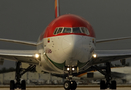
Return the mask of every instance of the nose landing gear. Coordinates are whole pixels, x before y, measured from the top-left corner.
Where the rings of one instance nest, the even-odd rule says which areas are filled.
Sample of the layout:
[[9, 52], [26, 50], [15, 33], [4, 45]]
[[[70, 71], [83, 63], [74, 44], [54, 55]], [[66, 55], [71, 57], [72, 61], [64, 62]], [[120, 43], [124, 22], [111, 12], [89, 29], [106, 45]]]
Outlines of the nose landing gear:
[[76, 81], [72, 80], [72, 76], [73, 78], [72, 74], [75, 69], [74, 67], [67, 67], [68, 75], [69, 76], [65, 79], [68, 79], [64, 82], [64, 86], [65, 90], [75, 90], [77, 88], [77, 84]]
[[64, 85], [65, 90], [71, 90], [69, 89], [74, 90], [75, 90], [77, 86], [77, 83], [74, 81], [66, 81], [65, 80]]

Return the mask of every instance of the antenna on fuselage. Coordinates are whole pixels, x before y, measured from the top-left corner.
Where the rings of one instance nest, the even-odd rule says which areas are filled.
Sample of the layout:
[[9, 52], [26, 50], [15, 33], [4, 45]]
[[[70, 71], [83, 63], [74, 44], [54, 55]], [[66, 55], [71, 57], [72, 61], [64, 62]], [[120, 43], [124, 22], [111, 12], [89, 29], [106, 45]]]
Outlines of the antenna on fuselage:
[[55, 0], [55, 18], [59, 17], [60, 15], [60, 0]]

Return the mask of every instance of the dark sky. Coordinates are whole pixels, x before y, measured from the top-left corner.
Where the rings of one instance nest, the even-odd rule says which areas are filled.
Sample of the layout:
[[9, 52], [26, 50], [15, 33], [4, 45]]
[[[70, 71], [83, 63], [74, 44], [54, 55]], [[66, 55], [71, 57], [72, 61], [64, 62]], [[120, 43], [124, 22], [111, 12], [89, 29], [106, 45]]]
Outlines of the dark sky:
[[[80, 16], [86, 19], [93, 27], [96, 34], [96, 36], [97, 40], [102, 39], [112, 38], [119, 37], [131, 36], [131, 0], [60, 0], [60, 7], [61, 15], [66, 14], [75, 14]], [[32, 41], [36, 42], [38, 38], [38, 37], [46, 27], [54, 18], [54, 0], [0, 0], [0, 37], [3, 38], [18, 39], [16, 40]], [[96, 50], [97, 49], [131, 49], [131, 40], [125, 40], [123, 41], [112, 42], [97, 44]], [[0, 43], [0, 49], [35, 49], [35, 47], [30, 47], [30, 46], [1, 42]], [[5, 61], [4, 66], [11, 67], [9, 66], [14, 66], [14, 62], [9, 62]]]

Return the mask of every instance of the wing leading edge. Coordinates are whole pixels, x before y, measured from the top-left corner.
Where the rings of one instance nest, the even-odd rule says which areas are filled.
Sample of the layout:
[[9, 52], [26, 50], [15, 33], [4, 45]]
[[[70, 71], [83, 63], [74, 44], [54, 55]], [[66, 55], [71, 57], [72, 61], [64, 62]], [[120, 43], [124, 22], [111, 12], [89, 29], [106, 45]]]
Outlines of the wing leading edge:
[[93, 65], [102, 63], [109, 62], [117, 60], [125, 59], [126, 58], [130, 58], [131, 56], [131, 50], [96, 50], [95, 52], [96, 56], [97, 57], [92, 59], [92, 63]]
[[131, 39], [131, 36], [127, 36], [129, 37], [125, 37], [115, 38], [106, 39], [96, 40], [96, 43], [101, 43], [113, 41], [123, 40], [127, 39]]
[[38, 52], [35, 50], [0, 50], [0, 59], [10, 60], [14, 61], [18, 61], [27, 63], [32, 64], [38, 64], [39, 63], [38, 60], [33, 56]]
[[0, 38], [0, 41], [10, 42], [14, 43], [25, 44], [26, 45], [37, 46], [37, 43], [35, 42], [24, 41], [18, 40], [8, 39]]

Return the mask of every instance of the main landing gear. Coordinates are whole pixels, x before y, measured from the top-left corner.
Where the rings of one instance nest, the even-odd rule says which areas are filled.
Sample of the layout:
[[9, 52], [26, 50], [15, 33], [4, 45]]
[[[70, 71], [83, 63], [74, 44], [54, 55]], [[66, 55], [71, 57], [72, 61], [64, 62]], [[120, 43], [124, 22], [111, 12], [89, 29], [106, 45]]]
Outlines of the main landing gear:
[[100, 89], [105, 89], [109, 88], [112, 89], [116, 89], [116, 84], [117, 84], [115, 80], [112, 80], [111, 82], [112, 77], [111, 76], [111, 69], [110, 62], [107, 62], [106, 65], [105, 71], [104, 71], [100, 69], [96, 66], [95, 68], [101, 73], [104, 75], [105, 75], [106, 81], [106, 82], [103, 80], [101, 80], [100, 85]]
[[77, 83], [76, 82], [72, 80], [72, 76], [73, 78], [72, 74], [75, 69], [74, 67], [67, 67], [68, 75], [69, 76], [65, 79], [68, 79], [64, 82], [64, 86], [65, 90], [75, 90], [77, 87]]
[[[27, 71], [33, 71], [35, 69], [36, 66], [35, 65], [31, 65], [27, 69], [23, 69], [19, 67], [21, 66], [21, 62], [18, 62], [16, 63], [16, 75], [15, 75], [16, 82], [13, 80], [10, 81], [10, 90], [13, 90], [17, 88], [21, 89], [21, 90], [26, 90], [26, 81], [24, 80], [21, 81], [21, 77], [23, 74], [26, 73]], [[20, 81], [21, 81], [21, 82]]]

